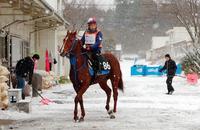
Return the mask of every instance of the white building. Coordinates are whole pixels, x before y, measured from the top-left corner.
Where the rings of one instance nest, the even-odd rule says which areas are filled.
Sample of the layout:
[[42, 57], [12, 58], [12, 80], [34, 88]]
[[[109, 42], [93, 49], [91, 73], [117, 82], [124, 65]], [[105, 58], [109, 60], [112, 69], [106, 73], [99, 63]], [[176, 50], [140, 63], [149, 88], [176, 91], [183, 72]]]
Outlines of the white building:
[[[63, 18], [62, 4], [63, 0], [33, 0], [29, 1], [11, 0], [0, 0], [0, 31], [1, 29], [0, 38], [0, 59], [3, 63], [9, 67], [14, 67], [17, 61], [22, 58], [26, 56], [31, 54], [36, 53], [40, 54], [41, 58], [39, 62], [39, 69], [45, 69], [45, 52], [47, 48], [49, 52], [52, 52], [52, 57], [59, 61], [58, 64], [53, 67], [53, 71], [54, 71], [58, 74], [63, 75], [67, 70], [67, 64], [63, 61], [67, 59], [60, 58], [58, 51], [58, 45], [61, 44], [63, 39], [66, 32], [65, 27], [70, 24]], [[65, 68], [64, 70], [60, 68]]]
[[175, 59], [178, 61], [182, 60], [181, 59], [185, 54], [185, 50], [187, 50], [191, 48], [192, 46], [191, 39], [187, 31], [184, 27], [173, 27], [173, 29], [171, 29], [166, 32], [166, 36], [156, 37], [152, 37], [152, 45], [151, 49], [146, 52], [146, 60], [153, 62], [151, 63], [153, 64], [161, 62], [165, 54], [169, 54]]
[[188, 41], [186, 42], [191, 41], [191, 39], [185, 27], [173, 27], [173, 29], [168, 30], [166, 33], [166, 34], [169, 38], [169, 44], [172, 44], [177, 43], [183, 41]]
[[151, 49], [155, 49], [165, 46], [168, 41], [169, 41], [169, 37], [167, 36], [156, 36], [152, 37], [152, 42]]

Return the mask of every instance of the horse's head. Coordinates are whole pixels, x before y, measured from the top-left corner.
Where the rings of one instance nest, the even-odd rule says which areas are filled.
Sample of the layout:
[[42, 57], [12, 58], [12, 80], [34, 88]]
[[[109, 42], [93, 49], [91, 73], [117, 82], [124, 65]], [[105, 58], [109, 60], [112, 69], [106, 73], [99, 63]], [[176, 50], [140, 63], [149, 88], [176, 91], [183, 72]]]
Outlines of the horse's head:
[[64, 57], [65, 56], [70, 54], [71, 52], [72, 50], [73, 52], [74, 46], [74, 40], [75, 42], [77, 32], [75, 31], [76, 32], [72, 32], [68, 31], [66, 36], [63, 40], [63, 44], [61, 48], [60, 49], [60, 55]]

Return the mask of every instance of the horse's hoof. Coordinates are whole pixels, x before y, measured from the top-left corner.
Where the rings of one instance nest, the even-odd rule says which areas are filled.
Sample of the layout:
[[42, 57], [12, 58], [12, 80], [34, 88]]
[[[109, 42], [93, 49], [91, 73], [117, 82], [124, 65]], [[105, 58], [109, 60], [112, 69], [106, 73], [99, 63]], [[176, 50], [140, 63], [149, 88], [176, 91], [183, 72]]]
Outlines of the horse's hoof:
[[79, 122], [83, 122], [84, 121], [84, 117], [81, 117], [79, 120]]
[[74, 121], [77, 122], [79, 121], [79, 118], [78, 117], [74, 117]]
[[114, 113], [114, 111], [113, 110], [109, 110], [108, 113], [110, 115]]
[[113, 113], [111, 114], [110, 115], [110, 119], [115, 119], [115, 115]]

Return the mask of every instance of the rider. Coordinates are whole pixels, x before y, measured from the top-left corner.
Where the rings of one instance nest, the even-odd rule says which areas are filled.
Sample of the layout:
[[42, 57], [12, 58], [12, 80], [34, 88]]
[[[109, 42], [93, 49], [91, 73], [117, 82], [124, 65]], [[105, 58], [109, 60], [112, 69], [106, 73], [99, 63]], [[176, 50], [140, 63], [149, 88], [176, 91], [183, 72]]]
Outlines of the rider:
[[95, 18], [89, 18], [87, 24], [88, 24], [88, 28], [85, 32], [81, 40], [82, 40], [83, 46], [86, 51], [92, 54], [92, 57], [94, 61], [93, 64], [94, 64], [93, 69], [94, 67], [95, 74], [99, 72], [100, 70], [99, 62], [99, 58], [101, 53], [102, 45], [103, 36], [101, 31], [97, 28], [97, 23]]

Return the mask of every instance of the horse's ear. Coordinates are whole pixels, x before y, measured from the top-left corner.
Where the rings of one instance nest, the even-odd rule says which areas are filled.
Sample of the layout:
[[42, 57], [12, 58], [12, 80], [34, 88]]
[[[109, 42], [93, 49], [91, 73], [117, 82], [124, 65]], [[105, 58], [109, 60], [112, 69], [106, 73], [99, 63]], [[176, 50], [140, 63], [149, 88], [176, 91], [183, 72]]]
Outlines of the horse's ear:
[[67, 35], [70, 33], [68, 29], [67, 31]]

